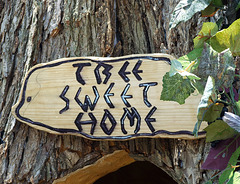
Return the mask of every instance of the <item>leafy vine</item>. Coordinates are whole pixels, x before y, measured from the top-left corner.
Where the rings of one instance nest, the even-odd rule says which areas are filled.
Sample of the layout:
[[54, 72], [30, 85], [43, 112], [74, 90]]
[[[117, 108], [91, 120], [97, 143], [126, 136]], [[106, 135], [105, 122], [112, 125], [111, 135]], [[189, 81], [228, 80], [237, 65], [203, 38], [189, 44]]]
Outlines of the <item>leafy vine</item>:
[[[203, 169], [209, 169], [220, 170], [220, 172], [211, 179], [219, 175], [219, 183], [233, 183], [240, 179], [240, 173], [235, 170], [240, 166], [237, 165], [240, 154], [240, 102], [239, 98], [240, 84], [239, 60], [240, 52], [240, 0], [233, 0], [229, 1], [221, 0], [180, 0], [173, 12], [170, 23], [170, 29], [176, 27], [180, 22], [184, 22], [200, 11], [202, 17], [209, 17], [210, 22], [204, 22], [201, 30], [194, 39], [194, 49], [186, 55], [171, 61], [171, 70], [167, 72], [163, 78], [163, 89], [161, 95], [161, 100], [174, 101], [184, 105], [186, 99], [196, 91], [202, 95], [197, 111], [197, 121], [193, 131], [196, 137], [203, 121], [208, 122], [208, 126], [204, 129], [206, 132], [206, 141], [211, 142], [212, 148], [205, 162], [202, 166]], [[207, 182], [212, 184], [212, 179]]]

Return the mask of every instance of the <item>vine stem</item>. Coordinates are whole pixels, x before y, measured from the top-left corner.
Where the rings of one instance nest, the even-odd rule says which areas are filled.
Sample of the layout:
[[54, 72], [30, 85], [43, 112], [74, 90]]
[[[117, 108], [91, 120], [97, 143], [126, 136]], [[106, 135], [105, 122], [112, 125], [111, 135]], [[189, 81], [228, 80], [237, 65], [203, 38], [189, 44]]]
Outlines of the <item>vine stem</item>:
[[226, 101], [219, 99], [218, 100], [217, 98], [216, 103], [218, 102], [227, 104], [228, 106], [231, 105], [232, 105], [232, 104]]
[[185, 69], [185, 71], [190, 71], [191, 67], [196, 63], [196, 61], [192, 61]]
[[215, 159], [229, 148], [239, 137], [240, 135], [239, 133], [231, 142], [231, 143], [226, 146], [226, 148], [225, 148], [214, 157], [214, 159]]

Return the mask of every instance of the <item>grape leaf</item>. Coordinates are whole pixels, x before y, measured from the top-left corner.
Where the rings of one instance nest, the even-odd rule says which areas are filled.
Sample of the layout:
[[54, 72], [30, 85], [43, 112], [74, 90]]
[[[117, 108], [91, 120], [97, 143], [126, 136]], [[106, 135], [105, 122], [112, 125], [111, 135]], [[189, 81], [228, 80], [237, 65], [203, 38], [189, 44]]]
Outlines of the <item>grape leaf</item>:
[[209, 39], [218, 32], [218, 27], [216, 23], [210, 22], [204, 22], [201, 31], [199, 32], [197, 37], [195, 37], [193, 41], [194, 41], [194, 48], [199, 48], [203, 47], [204, 42], [208, 42], [207, 43], [211, 40]]
[[[182, 56], [183, 57], [178, 58], [178, 60], [182, 65], [184, 70], [189, 66], [191, 62], [195, 61], [195, 64], [191, 67], [189, 71], [194, 73], [194, 71], [198, 66], [200, 62], [199, 61], [201, 57], [203, 49], [204, 48], [197, 48], [199, 49], [195, 49], [190, 52], [186, 55]], [[198, 93], [203, 94], [204, 89], [205, 85], [205, 83], [203, 84], [204, 83], [198, 80], [195, 81], [191, 81], [192, 85], [197, 89]]]
[[171, 68], [169, 74], [170, 78], [171, 77], [178, 73], [179, 74], [183, 77], [187, 77], [192, 80], [193, 79], [199, 80], [200, 78], [195, 75], [192, 73], [188, 72], [184, 70], [183, 69], [182, 64], [177, 60], [171, 60]]
[[[237, 137], [224, 140], [223, 140], [216, 145], [216, 146], [217, 147], [211, 148], [206, 160], [205, 161], [201, 167], [201, 169], [202, 169], [221, 170], [221, 171], [225, 169], [228, 165], [228, 163], [231, 157], [232, 154], [232, 152], [233, 154], [240, 144], [240, 138], [239, 136]], [[231, 160], [230, 164], [235, 165], [236, 163], [234, 164]]]
[[212, 142], [216, 140], [222, 140], [230, 138], [237, 134], [237, 131], [236, 131], [227, 125], [224, 121], [220, 120], [217, 120], [213, 123], [212, 123], [204, 129], [207, 133], [206, 134], [206, 142]]
[[162, 100], [169, 101], [175, 101], [179, 103], [179, 104], [183, 104], [185, 103], [185, 99], [190, 96], [190, 94], [194, 92], [194, 88], [192, 87], [189, 79], [183, 79], [183, 77], [179, 74], [178, 73], [171, 77], [169, 76], [169, 72], [168, 72], [164, 75], [163, 80], [163, 88], [162, 90], [160, 99]]
[[170, 20], [169, 29], [171, 29], [177, 26], [180, 22], [184, 21], [185, 22], [191, 18], [194, 14], [202, 10], [203, 10], [210, 4], [211, 0], [180, 0], [180, 1], [175, 8], [172, 14], [172, 16]]
[[240, 19], [238, 19], [232, 23], [228, 28], [218, 32], [210, 39], [210, 43], [214, 50], [221, 52], [224, 50], [229, 48], [233, 55], [236, 56], [240, 56], [240, 30]]

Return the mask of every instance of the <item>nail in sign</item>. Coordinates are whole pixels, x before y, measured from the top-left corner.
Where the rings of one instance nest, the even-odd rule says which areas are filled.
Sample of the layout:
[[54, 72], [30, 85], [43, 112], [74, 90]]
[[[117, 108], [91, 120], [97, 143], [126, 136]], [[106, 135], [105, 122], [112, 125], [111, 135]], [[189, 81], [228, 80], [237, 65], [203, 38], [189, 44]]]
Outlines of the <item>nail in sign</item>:
[[38, 129], [57, 134], [69, 134], [78, 135], [86, 138], [99, 140], [103, 139], [112, 140], [121, 140], [139, 137], [161, 137], [194, 139], [192, 132], [196, 119], [196, 110], [201, 97], [190, 97], [183, 106], [178, 103], [160, 100], [162, 88], [162, 79], [164, 75], [169, 69], [171, 56], [164, 54], [146, 54], [144, 55], [135, 55], [113, 58], [90, 57], [70, 58], [61, 59], [44, 64], [37, 65], [28, 72], [23, 83], [19, 100], [12, 110], [13, 113], [18, 120]]

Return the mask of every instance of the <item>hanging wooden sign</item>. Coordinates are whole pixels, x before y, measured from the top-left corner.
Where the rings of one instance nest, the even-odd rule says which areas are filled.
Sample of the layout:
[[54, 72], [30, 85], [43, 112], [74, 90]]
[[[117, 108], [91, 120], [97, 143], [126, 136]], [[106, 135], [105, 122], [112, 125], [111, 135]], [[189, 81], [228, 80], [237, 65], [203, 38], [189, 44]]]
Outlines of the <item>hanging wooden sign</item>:
[[164, 54], [146, 54], [112, 58], [91, 57], [69, 58], [61, 59], [44, 64], [40, 64], [33, 67], [27, 74], [23, 83], [19, 100], [12, 110], [13, 113], [18, 120], [38, 129], [57, 134], [72, 134], [82, 136], [86, 138], [93, 139], [121, 140], [139, 137], [160, 137], [181, 138], [194, 139], [192, 131], [197, 120], [196, 117], [197, 108], [200, 98], [195, 96], [187, 99], [185, 105], [179, 105], [178, 103], [160, 100], [162, 88], [162, 80], [163, 76], [170, 68], [170, 62], [171, 56]]

